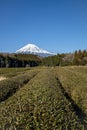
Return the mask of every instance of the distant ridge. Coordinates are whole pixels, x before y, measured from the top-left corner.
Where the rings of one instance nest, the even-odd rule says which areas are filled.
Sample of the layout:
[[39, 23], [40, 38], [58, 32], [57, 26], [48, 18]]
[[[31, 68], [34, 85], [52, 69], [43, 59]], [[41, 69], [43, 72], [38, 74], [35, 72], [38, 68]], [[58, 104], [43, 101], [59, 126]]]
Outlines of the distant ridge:
[[55, 55], [57, 54], [53, 53], [47, 51], [40, 48], [34, 44], [28, 44], [16, 51], [16, 53], [28, 54], [32, 54], [44, 57]]

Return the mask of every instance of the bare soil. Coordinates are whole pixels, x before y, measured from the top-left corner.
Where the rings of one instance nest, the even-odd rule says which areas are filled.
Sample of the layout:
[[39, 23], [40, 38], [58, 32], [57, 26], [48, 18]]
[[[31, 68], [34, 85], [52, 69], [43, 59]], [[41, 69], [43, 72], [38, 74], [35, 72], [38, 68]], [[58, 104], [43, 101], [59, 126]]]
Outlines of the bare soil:
[[5, 78], [7, 77], [4, 77], [0, 76], [0, 81], [7, 79]]

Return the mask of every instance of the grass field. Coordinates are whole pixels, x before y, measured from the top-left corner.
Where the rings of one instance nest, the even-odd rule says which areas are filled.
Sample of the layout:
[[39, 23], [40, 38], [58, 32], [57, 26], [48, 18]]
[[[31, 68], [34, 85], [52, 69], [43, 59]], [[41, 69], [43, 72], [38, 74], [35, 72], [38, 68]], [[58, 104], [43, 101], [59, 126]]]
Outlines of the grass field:
[[81, 67], [54, 67], [56, 68], [50, 67], [42, 67], [17, 69], [17, 68], [13, 69], [9, 68], [10, 69], [0, 69], [0, 76], [8, 77], [6, 78], [8, 79], [1, 81], [0, 82], [0, 130], [6, 130], [4, 129], [11, 130], [86, 130], [87, 128], [87, 67], [83, 67], [79, 66]]

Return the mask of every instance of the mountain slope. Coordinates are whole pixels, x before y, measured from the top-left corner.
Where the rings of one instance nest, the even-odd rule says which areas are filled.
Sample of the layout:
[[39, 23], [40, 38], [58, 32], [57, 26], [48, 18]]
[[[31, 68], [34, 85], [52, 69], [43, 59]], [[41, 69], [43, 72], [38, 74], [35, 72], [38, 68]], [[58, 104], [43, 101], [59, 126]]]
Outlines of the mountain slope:
[[45, 57], [46, 56], [50, 56], [55, 55], [55, 53], [51, 53], [45, 50], [44, 50], [33, 44], [28, 44], [26, 45], [20, 49], [16, 51], [16, 53], [20, 53], [29, 54], [33, 54]]

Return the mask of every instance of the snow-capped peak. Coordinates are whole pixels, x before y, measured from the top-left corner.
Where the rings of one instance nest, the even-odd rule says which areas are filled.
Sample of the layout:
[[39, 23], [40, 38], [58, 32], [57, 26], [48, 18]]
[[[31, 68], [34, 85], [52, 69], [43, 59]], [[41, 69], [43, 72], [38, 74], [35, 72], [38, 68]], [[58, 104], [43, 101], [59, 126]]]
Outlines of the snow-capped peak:
[[45, 50], [41, 49], [37, 46], [33, 44], [28, 44], [26, 45], [20, 49], [15, 52], [17, 53], [21, 53], [34, 54], [41, 56], [45, 56], [45, 55], [49, 56], [50, 55], [54, 55], [54, 53], [51, 53]]

